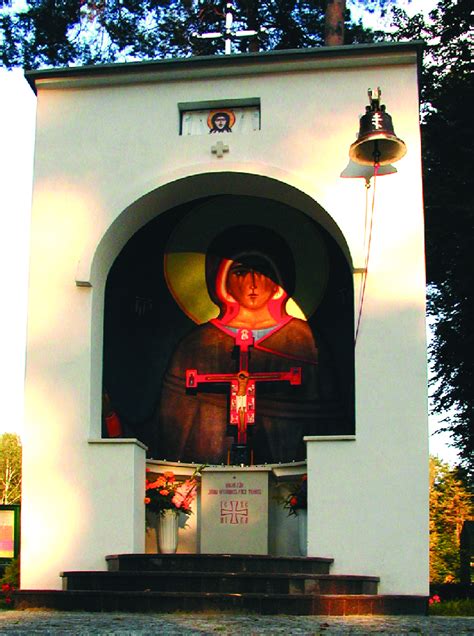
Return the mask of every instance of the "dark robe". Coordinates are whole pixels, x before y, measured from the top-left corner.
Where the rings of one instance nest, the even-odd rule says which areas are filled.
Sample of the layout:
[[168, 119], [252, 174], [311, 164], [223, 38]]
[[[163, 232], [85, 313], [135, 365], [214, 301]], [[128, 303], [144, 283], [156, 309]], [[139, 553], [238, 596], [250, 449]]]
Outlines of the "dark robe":
[[[238, 354], [235, 349], [234, 337], [217, 326], [218, 320], [200, 326], [180, 342], [172, 358], [164, 379], [160, 411], [159, 434], [159, 455], [162, 459], [214, 464], [227, 463], [227, 454], [232, 444], [234, 427], [229, 426], [229, 414], [230, 384], [201, 384], [195, 392], [187, 392], [185, 386], [185, 369], [197, 369], [198, 373], [232, 373], [238, 371]], [[257, 382], [256, 397], [256, 423], [248, 427], [250, 447], [254, 450], [254, 464], [298, 461], [306, 458], [303, 436], [316, 433], [315, 423], [325, 418], [326, 409], [321, 399], [321, 385], [318, 375], [318, 350], [311, 330], [305, 321], [293, 318], [257, 341], [250, 351], [249, 372], [287, 371], [292, 367], [302, 367], [302, 386], [293, 386], [286, 382]]]

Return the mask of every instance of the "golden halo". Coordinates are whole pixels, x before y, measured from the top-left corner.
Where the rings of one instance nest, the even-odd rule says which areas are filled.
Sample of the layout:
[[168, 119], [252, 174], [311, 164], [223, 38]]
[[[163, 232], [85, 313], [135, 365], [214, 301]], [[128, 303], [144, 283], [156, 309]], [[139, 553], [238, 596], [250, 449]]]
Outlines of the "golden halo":
[[326, 288], [329, 268], [327, 250], [322, 236], [315, 223], [305, 215], [281, 203], [256, 197], [231, 195], [215, 197], [194, 209], [182, 219], [169, 238], [164, 255], [164, 271], [167, 284], [171, 294], [184, 313], [198, 325], [218, 316], [219, 309], [209, 296], [206, 283], [205, 269], [206, 251], [216, 236], [232, 226], [253, 225], [270, 228], [284, 239], [292, 252], [295, 263], [296, 282], [294, 295], [287, 303], [286, 310], [290, 315], [305, 320], [312, 315], [322, 299]]
[[207, 124], [209, 129], [213, 129], [212, 118], [216, 113], [224, 113], [228, 115], [229, 117], [229, 127], [232, 128], [235, 123], [236, 118], [234, 113], [233, 110], [232, 110], [224, 108], [222, 109], [217, 109], [210, 111], [207, 120]]

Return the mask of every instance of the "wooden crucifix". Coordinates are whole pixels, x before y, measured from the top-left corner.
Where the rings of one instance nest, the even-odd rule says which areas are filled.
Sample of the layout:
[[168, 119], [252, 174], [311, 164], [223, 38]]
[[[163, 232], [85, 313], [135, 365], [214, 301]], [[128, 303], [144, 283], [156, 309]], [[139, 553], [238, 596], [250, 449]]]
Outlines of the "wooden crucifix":
[[239, 370], [235, 373], [225, 373], [201, 374], [195, 369], [186, 369], [186, 389], [196, 389], [200, 384], [213, 383], [230, 383], [230, 415], [229, 424], [237, 427], [237, 441], [232, 450], [240, 449], [245, 451], [239, 453], [240, 458], [247, 453], [247, 428], [255, 423], [256, 411], [256, 383], [261, 382], [288, 382], [292, 385], [300, 385], [302, 380], [301, 367], [292, 367], [289, 371], [253, 373], [249, 371], [249, 348], [255, 343], [251, 329], [239, 329], [235, 338], [235, 343], [239, 350]]

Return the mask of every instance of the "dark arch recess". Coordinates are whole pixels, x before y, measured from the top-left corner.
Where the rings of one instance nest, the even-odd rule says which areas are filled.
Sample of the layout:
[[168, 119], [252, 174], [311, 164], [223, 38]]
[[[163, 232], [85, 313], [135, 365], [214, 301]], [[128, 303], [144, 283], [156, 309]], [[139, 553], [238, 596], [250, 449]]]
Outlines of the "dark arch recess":
[[[196, 326], [181, 310], [168, 291], [163, 270], [163, 253], [169, 237], [174, 228], [187, 213], [210, 198], [206, 197], [180, 205], [161, 214], [141, 228], [131, 237], [117, 257], [108, 275], [105, 292], [103, 368], [103, 385], [110, 397], [112, 405], [122, 421], [124, 437], [136, 437], [149, 447], [148, 456], [160, 459], [173, 459], [160, 457], [159, 434], [156, 420], [164, 372], [172, 353], [180, 339]], [[353, 332], [354, 315], [352, 274], [345, 255], [336, 242], [324, 228], [318, 226], [327, 248], [329, 260], [329, 278], [326, 292], [317, 312], [309, 319], [309, 324], [322, 348], [330, 379], [336, 385], [342, 409], [332, 425], [315, 433], [324, 434], [354, 434], [354, 361]], [[295, 224], [302, 212], [292, 210]], [[103, 436], [108, 435], [103, 426]]]

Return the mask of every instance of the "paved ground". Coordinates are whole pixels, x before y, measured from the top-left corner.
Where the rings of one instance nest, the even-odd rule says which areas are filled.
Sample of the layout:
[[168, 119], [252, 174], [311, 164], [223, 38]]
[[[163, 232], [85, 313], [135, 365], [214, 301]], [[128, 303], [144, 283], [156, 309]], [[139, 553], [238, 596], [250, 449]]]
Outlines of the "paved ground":
[[409, 616], [393, 617], [331, 617], [238, 615], [225, 613], [207, 614], [147, 614], [60, 612], [33, 610], [0, 612], [0, 634], [16, 634], [31, 635], [35, 634], [92, 635], [139, 635], [160, 634], [173, 636], [184, 635], [205, 636], [215, 634], [251, 636], [259, 634], [274, 635], [303, 635], [360, 634], [425, 635], [444, 634], [458, 636], [474, 636], [474, 618], [416, 617]]

